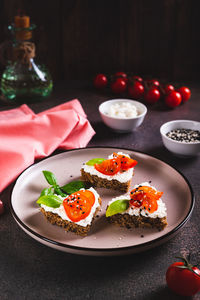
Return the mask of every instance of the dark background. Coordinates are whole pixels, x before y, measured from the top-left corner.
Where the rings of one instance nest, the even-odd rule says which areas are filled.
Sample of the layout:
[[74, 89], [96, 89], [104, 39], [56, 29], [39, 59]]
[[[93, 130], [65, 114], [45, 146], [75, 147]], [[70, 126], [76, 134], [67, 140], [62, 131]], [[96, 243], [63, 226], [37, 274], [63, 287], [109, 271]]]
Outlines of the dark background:
[[[76, 97], [81, 103], [96, 133], [88, 146], [110, 146], [145, 152], [162, 160], [181, 171], [190, 181], [195, 194], [196, 202], [191, 218], [175, 237], [159, 247], [135, 255], [118, 257], [86, 257], [64, 253], [38, 243], [22, 231], [12, 217], [9, 204], [14, 182], [0, 195], [5, 205], [5, 212], [0, 219], [0, 300], [35, 300], [68, 299], [78, 300], [82, 299], [109, 300], [192, 300], [174, 294], [166, 287], [165, 274], [169, 265], [176, 260], [175, 256], [191, 252], [193, 258], [191, 262], [195, 264], [199, 262], [199, 223], [200, 207], [199, 158], [185, 159], [174, 156], [164, 148], [159, 132], [160, 126], [165, 122], [175, 119], [184, 119], [199, 120], [200, 78], [200, 1], [190, 0], [55, 0], [17, 0], [0, 0], [0, 44], [9, 38], [7, 27], [12, 21], [18, 9], [24, 9], [37, 26], [34, 37], [37, 47], [37, 57], [48, 66], [56, 83], [52, 96], [40, 103], [30, 104], [30, 108], [37, 113]], [[111, 73], [123, 70], [146, 77], [154, 77], [172, 82], [181, 80], [186, 84], [191, 81], [192, 96], [190, 101], [173, 110], [167, 109], [162, 101], [156, 106], [148, 106], [148, 113], [142, 125], [133, 133], [119, 135], [107, 129], [101, 121], [97, 106], [112, 97], [109, 93], [101, 93], [84, 85], [83, 79], [89, 79], [99, 72]], [[0, 110], [6, 110], [12, 106], [0, 101]], [[192, 299], [200, 300], [200, 293]], [[0, 74], [4, 68], [1, 64]]]
[[[89, 0], [28, 0], [0, 0], [0, 43], [9, 38], [7, 27], [13, 20], [18, 9], [22, 9], [31, 17], [31, 21], [38, 26], [33, 35], [37, 48], [37, 58], [48, 66], [52, 74], [54, 81], [72, 79], [89, 79], [99, 72], [111, 73], [117, 71], [124, 71], [147, 77], [154, 77], [170, 81], [179, 81], [183, 80], [192, 81], [199, 79], [200, 71], [200, 20], [199, 16], [200, 6], [200, 1], [180, 0], [104, 0], [99, 1]], [[0, 72], [5, 68], [1, 64]]]

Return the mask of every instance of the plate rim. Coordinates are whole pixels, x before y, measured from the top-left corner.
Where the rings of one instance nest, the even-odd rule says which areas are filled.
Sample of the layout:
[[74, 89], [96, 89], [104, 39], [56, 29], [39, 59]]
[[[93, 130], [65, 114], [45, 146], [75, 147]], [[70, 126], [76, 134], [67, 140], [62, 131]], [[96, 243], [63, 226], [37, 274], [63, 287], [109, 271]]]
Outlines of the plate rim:
[[[193, 211], [195, 203], [195, 198], [193, 189], [189, 181], [185, 175], [175, 167], [168, 163], [154, 156], [144, 152], [127, 148], [122, 147], [104, 146], [91, 146], [87, 147], [66, 150], [59, 152], [61, 153], [53, 154], [53, 152], [50, 156], [40, 159], [39, 161], [35, 162], [29, 166], [20, 173], [14, 182], [14, 185], [12, 189], [11, 196], [9, 200], [9, 204], [11, 211], [11, 213], [16, 222], [23, 229], [25, 229], [25, 234], [27, 231], [38, 239], [39, 239], [52, 245], [63, 248], [64, 251], [68, 249], [76, 251], [81, 251], [81, 254], [85, 254], [82, 252], [90, 252], [94, 254], [97, 253], [102, 252], [104, 255], [112, 253], [116, 254], [120, 252], [130, 252], [132, 249], [134, 252], [139, 252], [143, 248], [147, 249], [151, 247], [155, 246], [165, 240], [169, 240], [170, 236], [174, 236], [177, 231], [182, 228], [189, 219]], [[79, 151], [90, 149], [99, 149], [116, 149], [129, 151], [139, 153], [155, 159], [160, 161], [164, 163], [173, 169], [181, 175], [187, 184], [189, 188], [191, 197], [191, 204], [187, 214], [183, 220], [174, 228], [170, 231], [164, 235], [153, 240], [137, 245], [120, 247], [112, 248], [89, 248], [61, 243], [51, 239], [47, 238], [40, 234], [36, 232], [28, 226], [19, 218], [14, 209], [12, 203], [13, 193], [17, 182], [20, 176], [27, 170], [43, 161], [51, 158], [57, 156], [70, 152]], [[60, 248], [56, 250], [61, 250]], [[51, 247], [50, 245], [47, 246]]]

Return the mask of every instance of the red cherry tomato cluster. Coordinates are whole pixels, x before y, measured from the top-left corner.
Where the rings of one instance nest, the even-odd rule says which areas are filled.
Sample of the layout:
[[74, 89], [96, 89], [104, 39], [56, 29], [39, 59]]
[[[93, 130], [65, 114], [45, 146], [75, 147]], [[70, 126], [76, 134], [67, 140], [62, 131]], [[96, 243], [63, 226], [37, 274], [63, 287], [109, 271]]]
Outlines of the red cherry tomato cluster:
[[185, 86], [183, 86], [177, 89], [171, 84], [161, 84], [158, 80], [154, 79], [144, 79], [139, 76], [129, 76], [123, 72], [117, 72], [109, 78], [109, 77], [104, 74], [97, 74], [94, 80], [94, 86], [98, 89], [103, 89], [109, 87], [114, 94], [118, 95], [126, 93], [130, 97], [136, 100], [141, 100], [143, 99], [146, 103], [151, 104], [157, 103], [162, 97], [166, 105], [171, 108], [175, 108], [182, 103], [188, 101], [191, 96], [191, 92], [189, 88]]

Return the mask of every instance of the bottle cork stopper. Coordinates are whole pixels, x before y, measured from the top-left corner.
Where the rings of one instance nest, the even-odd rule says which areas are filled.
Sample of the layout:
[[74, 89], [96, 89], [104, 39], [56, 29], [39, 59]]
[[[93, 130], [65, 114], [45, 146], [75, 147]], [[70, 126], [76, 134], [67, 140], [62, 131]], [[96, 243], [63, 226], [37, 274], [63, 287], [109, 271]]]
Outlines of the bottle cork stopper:
[[23, 16], [18, 15], [14, 17], [14, 21], [16, 29], [17, 28], [26, 28], [30, 27], [30, 18], [29, 16], [21, 15]]
[[[14, 24], [16, 29], [17, 29], [15, 33], [16, 40], [24, 41], [25, 40], [30, 40], [32, 36], [32, 31], [27, 29], [30, 27], [30, 17], [25, 15], [18, 15], [14, 17]], [[26, 30], [23, 30], [24, 29]]]

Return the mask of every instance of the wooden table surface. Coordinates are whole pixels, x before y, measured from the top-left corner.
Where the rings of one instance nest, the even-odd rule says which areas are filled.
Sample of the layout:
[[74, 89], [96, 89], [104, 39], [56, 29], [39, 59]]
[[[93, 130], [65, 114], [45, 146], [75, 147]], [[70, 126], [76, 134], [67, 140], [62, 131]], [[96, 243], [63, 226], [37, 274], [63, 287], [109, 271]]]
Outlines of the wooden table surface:
[[[185, 299], [172, 293], [166, 286], [165, 275], [168, 266], [175, 260], [175, 256], [191, 252], [192, 262], [198, 264], [200, 256], [199, 250], [200, 228], [199, 216], [200, 212], [200, 187], [199, 183], [200, 173], [200, 162], [199, 157], [187, 158], [181, 158], [173, 155], [164, 148], [159, 131], [160, 126], [165, 122], [175, 119], [189, 119], [199, 121], [200, 95], [200, 88], [194, 84], [190, 85], [193, 94], [189, 102], [173, 110], [166, 109], [163, 103], [148, 108], [148, 113], [142, 125], [134, 133], [121, 134], [115, 133], [108, 129], [101, 121], [98, 111], [99, 104], [114, 97], [110, 92], [100, 93], [96, 91], [86, 82], [60, 82], [55, 85], [54, 91], [50, 98], [45, 100], [41, 103], [34, 103], [29, 105], [36, 113], [75, 98], [79, 99], [96, 133], [87, 146], [107, 146], [122, 147], [137, 151], [141, 151], [160, 159], [176, 168], [189, 180], [196, 198], [194, 210], [190, 219], [177, 235], [167, 242], [160, 246], [145, 252], [125, 256], [109, 257], [92, 257], [75, 255], [57, 251], [39, 243], [24, 233], [13, 219], [9, 206], [9, 201], [14, 184], [14, 182], [2, 192], [1, 199], [5, 205], [5, 212], [0, 218], [0, 300], [15, 299], [100, 299], [148, 299]], [[0, 110], [6, 110], [19, 106], [2, 103], [0, 105]], [[199, 293], [193, 299], [200, 299]]]

